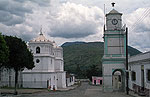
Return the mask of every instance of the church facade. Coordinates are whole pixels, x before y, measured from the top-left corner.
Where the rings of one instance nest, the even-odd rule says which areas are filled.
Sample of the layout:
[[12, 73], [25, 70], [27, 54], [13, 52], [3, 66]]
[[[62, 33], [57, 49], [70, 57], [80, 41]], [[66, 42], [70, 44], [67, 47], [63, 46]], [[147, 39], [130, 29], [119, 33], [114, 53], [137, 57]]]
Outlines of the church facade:
[[102, 59], [102, 63], [103, 79], [103, 90], [106, 91], [111, 91], [109, 92], [116, 91], [124, 91], [125, 89], [125, 70], [126, 50], [126, 30], [125, 26], [122, 26], [122, 13], [120, 13], [114, 9], [113, 9], [107, 14], [106, 15], [106, 25], [104, 27], [104, 55]]
[[38, 37], [30, 41], [29, 42], [28, 46], [31, 52], [33, 53], [35, 66], [32, 70], [29, 70], [25, 69], [22, 73], [23, 79], [23, 87], [26, 88], [48, 88], [52, 90], [57, 90], [59, 88], [66, 88], [66, 72], [64, 70], [63, 52], [63, 49], [61, 47], [57, 46], [55, 42], [53, 41], [51, 41], [45, 38], [43, 34], [41, 33]]

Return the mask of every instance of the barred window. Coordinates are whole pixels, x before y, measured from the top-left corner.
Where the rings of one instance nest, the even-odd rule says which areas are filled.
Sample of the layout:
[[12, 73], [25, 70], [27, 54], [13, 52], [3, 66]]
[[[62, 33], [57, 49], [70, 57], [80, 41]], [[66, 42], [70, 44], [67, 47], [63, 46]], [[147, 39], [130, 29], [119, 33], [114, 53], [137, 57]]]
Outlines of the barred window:
[[131, 75], [132, 79], [132, 81], [135, 81], [136, 79], [136, 72], [132, 71]]
[[148, 69], [147, 72], [147, 80], [150, 81], [150, 69]]

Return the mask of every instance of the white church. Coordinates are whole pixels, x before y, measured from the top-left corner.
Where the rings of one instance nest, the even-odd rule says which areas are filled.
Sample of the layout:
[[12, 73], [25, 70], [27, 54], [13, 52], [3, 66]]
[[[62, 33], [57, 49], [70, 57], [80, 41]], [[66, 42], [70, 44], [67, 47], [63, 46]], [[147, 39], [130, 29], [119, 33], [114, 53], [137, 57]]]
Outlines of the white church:
[[66, 72], [64, 70], [63, 50], [62, 47], [57, 46], [55, 42], [50, 40], [46, 39], [42, 33], [42, 31], [39, 36], [36, 38], [30, 41], [29, 42], [28, 46], [31, 52], [33, 53], [35, 66], [32, 70], [28, 70], [26, 69], [22, 72], [23, 82], [23, 87], [26, 88], [50, 88], [52, 90], [57, 90], [59, 88], [66, 88]]

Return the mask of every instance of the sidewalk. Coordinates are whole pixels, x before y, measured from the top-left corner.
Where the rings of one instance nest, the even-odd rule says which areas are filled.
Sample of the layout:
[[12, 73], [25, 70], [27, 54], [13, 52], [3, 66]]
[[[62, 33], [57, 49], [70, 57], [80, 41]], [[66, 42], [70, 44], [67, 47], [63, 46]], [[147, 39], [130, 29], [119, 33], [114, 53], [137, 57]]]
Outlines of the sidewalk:
[[[48, 90], [46, 89], [17, 89], [18, 94], [29, 94], [42, 92], [46, 92]], [[0, 89], [0, 94], [14, 94], [14, 89]]]
[[[64, 91], [68, 91], [74, 89], [78, 87], [78, 85], [72, 85], [74, 86], [70, 86], [66, 88], [59, 89], [55, 91], [51, 90], [53, 91], [48, 91], [48, 89], [17, 89], [18, 94], [30, 94], [44, 92], [51, 92]], [[0, 89], [0, 95], [3, 94], [14, 94], [14, 89]]]
[[129, 91], [129, 95], [133, 96], [134, 97], [146, 97], [144, 96], [140, 96], [136, 93], [132, 92], [134, 91]]

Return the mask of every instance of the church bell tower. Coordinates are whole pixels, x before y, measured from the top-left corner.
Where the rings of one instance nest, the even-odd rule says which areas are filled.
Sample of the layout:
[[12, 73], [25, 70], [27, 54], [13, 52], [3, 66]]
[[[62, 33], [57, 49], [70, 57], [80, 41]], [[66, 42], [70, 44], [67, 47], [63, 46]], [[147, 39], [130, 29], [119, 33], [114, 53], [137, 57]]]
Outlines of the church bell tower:
[[[104, 15], [106, 16], [106, 25], [104, 27], [104, 55], [102, 59], [103, 78], [103, 90], [106, 91], [124, 91], [125, 89], [125, 68], [126, 50], [126, 30], [125, 26], [122, 26], [122, 13], [120, 13], [116, 10], [113, 8], [108, 14]], [[115, 3], [112, 3], [113, 7]]]

